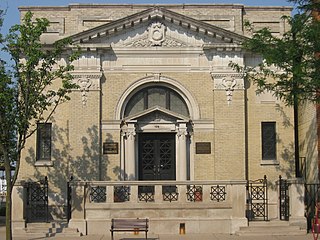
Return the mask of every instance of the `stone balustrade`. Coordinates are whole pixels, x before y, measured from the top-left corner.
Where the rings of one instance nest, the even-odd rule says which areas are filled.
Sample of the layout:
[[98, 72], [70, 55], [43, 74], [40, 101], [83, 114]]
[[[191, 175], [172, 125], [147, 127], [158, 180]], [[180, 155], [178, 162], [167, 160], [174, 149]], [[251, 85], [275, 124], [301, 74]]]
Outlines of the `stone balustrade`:
[[70, 221], [70, 226], [76, 227], [84, 234], [101, 234], [101, 224], [107, 225], [110, 224], [112, 218], [149, 218], [150, 222], [150, 232], [156, 234], [164, 231], [170, 233], [177, 233], [181, 224], [185, 227], [189, 233], [209, 232], [226, 233], [233, 233], [238, 230], [240, 226], [247, 226], [247, 220], [245, 216], [246, 199], [246, 181], [119, 181], [115, 182], [93, 181], [88, 182], [72, 182], [72, 217]]

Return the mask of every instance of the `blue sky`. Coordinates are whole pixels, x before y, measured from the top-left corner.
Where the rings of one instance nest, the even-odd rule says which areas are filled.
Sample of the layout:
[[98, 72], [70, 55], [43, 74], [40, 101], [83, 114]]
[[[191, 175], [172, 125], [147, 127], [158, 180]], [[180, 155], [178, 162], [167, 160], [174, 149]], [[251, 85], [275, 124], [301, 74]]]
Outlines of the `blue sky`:
[[247, 5], [251, 6], [255, 6], [259, 5], [264, 6], [293, 6], [293, 4], [289, 3], [285, 0], [262, 0], [264, 1], [256, 0], [155, 0], [151, 1], [143, 0], [114, 0], [110, 1], [106, 0], [48, 0], [0, 0], [0, 8], [2, 9], [7, 8], [7, 14], [5, 17], [4, 28], [3, 26], [2, 32], [7, 32], [10, 26], [19, 23], [19, 15], [18, 6], [65, 6], [71, 3], [104, 3], [123, 4], [127, 3], [132, 4], [176, 4], [174, 3], [180, 4], [184, 3], [188, 4], [193, 3], [234, 3]]

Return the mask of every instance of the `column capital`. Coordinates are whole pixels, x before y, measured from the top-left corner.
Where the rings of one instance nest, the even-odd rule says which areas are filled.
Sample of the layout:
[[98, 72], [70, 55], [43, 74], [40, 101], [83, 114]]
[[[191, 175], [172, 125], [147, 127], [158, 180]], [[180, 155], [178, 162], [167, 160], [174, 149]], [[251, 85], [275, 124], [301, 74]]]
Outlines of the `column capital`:
[[121, 136], [126, 137], [124, 138], [132, 140], [134, 139], [136, 134], [136, 130], [135, 126], [137, 121], [132, 121], [128, 122], [124, 122], [126, 123], [122, 126], [121, 131]]

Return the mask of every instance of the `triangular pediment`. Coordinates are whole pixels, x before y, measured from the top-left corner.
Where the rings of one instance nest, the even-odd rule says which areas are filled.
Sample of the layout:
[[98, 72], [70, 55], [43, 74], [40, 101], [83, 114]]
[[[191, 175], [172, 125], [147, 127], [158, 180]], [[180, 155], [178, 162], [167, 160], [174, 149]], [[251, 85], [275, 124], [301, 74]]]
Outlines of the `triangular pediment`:
[[160, 7], [155, 7], [112, 22], [99, 26], [71, 36], [72, 42], [83, 47], [95, 47], [99, 48], [124, 47], [138, 48], [143, 47], [184, 47], [199, 46], [197, 47], [219, 46], [238, 47], [245, 38], [244, 36], [235, 33], [180, 14]]
[[137, 120], [141, 122], [175, 122], [179, 120], [189, 121], [190, 120], [186, 117], [159, 106], [154, 106], [156, 107], [153, 107], [126, 118], [125, 121]]

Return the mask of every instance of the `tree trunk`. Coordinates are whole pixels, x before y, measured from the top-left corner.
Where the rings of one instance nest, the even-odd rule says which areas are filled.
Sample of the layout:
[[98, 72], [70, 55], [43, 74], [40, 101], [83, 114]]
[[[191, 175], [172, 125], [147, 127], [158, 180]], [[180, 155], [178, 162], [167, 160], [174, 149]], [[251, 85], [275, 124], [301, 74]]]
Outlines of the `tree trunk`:
[[10, 177], [8, 178], [6, 173], [7, 189], [6, 194], [7, 192], [6, 199], [6, 238], [7, 240], [11, 240], [12, 238], [12, 226], [11, 222], [12, 216], [12, 196], [11, 198], [12, 190], [12, 186]]
[[12, 227], [11, 223], [12, 215], [12, 187], [11, 170], [10, 159], [9, 159], [7, 154], [5, 153], [4, 155], [5, 159], [4, 163], [5, 169], [5, 174], [7, 187], [6, 192], [6, 239], [8, 240], [12, 240]]

